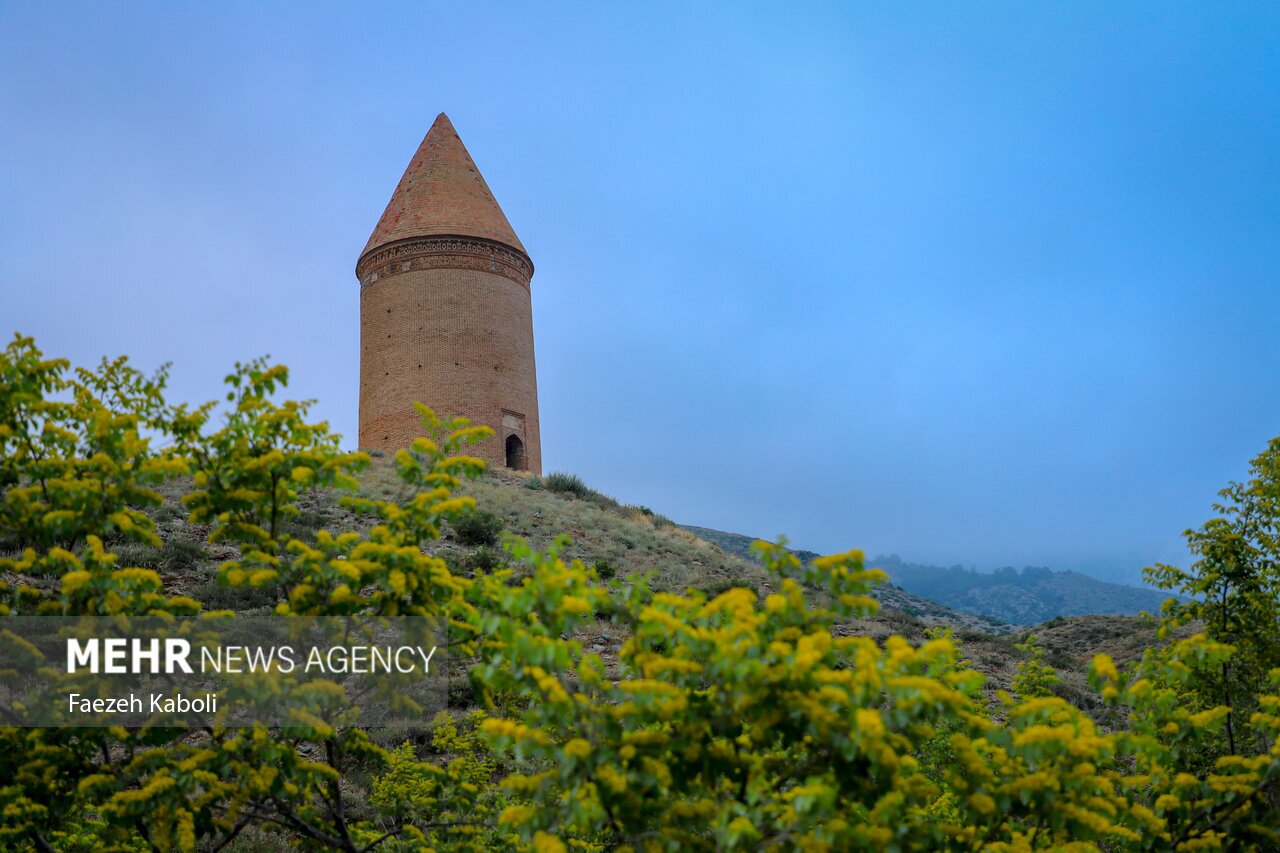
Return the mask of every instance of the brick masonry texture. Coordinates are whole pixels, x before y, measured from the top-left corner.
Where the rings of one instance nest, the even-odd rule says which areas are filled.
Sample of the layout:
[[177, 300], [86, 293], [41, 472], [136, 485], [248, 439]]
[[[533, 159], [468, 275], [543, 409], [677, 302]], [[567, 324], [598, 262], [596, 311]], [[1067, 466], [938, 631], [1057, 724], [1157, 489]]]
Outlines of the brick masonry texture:
[[432, 126], [400, 183], [359, 262], [361, 326], [359, 438], [361, 447], [393, 452], [409, 445], [423, 430], [412, 403], [423, 402], [443, 416], [459, 415], [494, 428], [495, 436], [472, 451], [492, 464], [506, 465], [508, 438], [515, 435], [523, 446], [522, 468], [541, 473], [540, 439], [530, 289], [532, 265], [447, 118], [441, 115]]

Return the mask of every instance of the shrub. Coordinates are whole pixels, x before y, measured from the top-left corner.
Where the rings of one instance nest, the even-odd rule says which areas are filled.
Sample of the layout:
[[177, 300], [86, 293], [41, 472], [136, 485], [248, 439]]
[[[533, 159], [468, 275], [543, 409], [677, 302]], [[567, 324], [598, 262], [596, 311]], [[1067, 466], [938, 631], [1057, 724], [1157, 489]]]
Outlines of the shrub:
[[498, 568], [503, 564], [502, 553], [488, 546], [483, 546], [467, 556], [463, 562], [464, 569], [473, 572], [490, 572]]
[[496, 545], [503, 529], [503, 520], [493, 513], [485, 510], [475, 509], [461, 515], [452, 525], [455, 536], [461, 544], [469, 546], [491, 546]]
[[617, 511], [621, 510], [621, 504], [614, 498], [594, 490], [588, 489], [589, 494], [587, 499], [604, 510], [609, 511]]
[[187, 513], [183, 510], [181, 506], [170, 502], [167, 502], [157, 509], [155, 516], [157, 521], [168, 521], [180, 519], [185, 519]]
[[615, 617], [624, 612], [624, 608], [618, 600], [611, 596], [597, 603], [595, 610], [596, 618], [609, 621], [616, 621]]
[[451, 676], [449, 681], [447, 707], [451, 708], [466, 709], [474, 706], [476, 698], [475, 690], [469, 678], [465, 676]]
[[1027, 636], [1026, 640], [1015, 647], [1028, 657], [1020, 662], [1010, 688], [1015, 696], [1023, 700], [1054, 695], [1053, 688], [1062, 682], [1052, 667], [1045, 662], [1045, 651], [1038, 643], [1034, 633]]
[[256, 587], [230, 586], [214, 578], [195, 585], [189, 594], [209, 610], [233, 610], [237, 612], [253, 611], [275, 606], [278, 596], [278, 587], [273, 585]]
[[283, 534], [310, 543], [314, 543], [319, 530], [323, 529], [329, 520], [324, 514], [313, 511], [303, 510], [296, 518], [288, 519], [280, 523], [280, 529]]
[[593, 492], [578, 475], [561, 472], [554, 472], [542, 478], [542, 486], [550, 491], [583, 499], [590, 497]]
[[164, 541], [163, 545], [158, 548], [143, 544], [133, 543], [122, 544], [116, 548], [122, 565], [152, 569], [168, 574], [193, 568], [209, 556], [202, 544], [175, 537]]
[[709, 599], [714, 598], [731, 589], [739, 588], [750, 590], [754, 595], [754, 588], [748, 583], [739, 579], [727, 578], [709, 577], [699, 586], [699, 590]]

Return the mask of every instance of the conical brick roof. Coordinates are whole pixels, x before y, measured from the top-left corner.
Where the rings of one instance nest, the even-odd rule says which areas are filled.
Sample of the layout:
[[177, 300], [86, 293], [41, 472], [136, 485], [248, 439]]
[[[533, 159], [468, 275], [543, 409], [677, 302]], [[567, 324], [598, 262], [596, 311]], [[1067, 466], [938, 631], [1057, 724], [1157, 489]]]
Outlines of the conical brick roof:
[[479, 237], [500, 242], [527, 254], [446, 114], [440, 113], [411, 160], [361, 256], [380, 246], [403, 239], [435, 235], [449, 235]]

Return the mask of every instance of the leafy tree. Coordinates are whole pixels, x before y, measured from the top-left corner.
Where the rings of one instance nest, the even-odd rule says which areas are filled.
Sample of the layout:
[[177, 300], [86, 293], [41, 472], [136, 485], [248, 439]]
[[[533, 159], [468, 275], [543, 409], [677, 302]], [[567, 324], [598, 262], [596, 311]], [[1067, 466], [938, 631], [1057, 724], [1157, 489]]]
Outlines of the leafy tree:
[[1035, 633], [1028, 635], [1025, 641], [1016, 645], [1017, 649], [1028, 657], [1019, 663], [1017, 672], [1011, 683], [1012, 693], [1020, 699], [1025, 700], [1053, 695], [1053, 687], [1062, 682], [1054, 669], [1044, 661], [1045, 650], [1039, 645]]
[[[1229, 709], [1224, 726], [1226, 752], [1233, 754], [1247, 747], [1236, 737], [1236, 727], [1258, 708], [1257, 696], [1267, 685], [1271, 672], [1280, 666], [1280, 436], [1252, 461], [1248, 483], [1232, 482], [1219, 493], [1221, 501], [1213, 506], [1220, 515], [1185, 533], [1190, 549], [1198, 557], [1188, 570], [1160, 563], [1144, 570], [1148, 582], [1183, 595], [1185, 599], [1170, 598], [1163, 607], [1162, 638], [1168, 638], [1177, 627], [1198, 623], [1211, 640], [1232, 646], [1232, 653], [1215, 661], [1211, 668], [1198, 668], [1193, 694], [1186, 698], [1202, 708], [1220, 705]], [[1264, 742], [1251, 746], [1266, 749]]]
[[[230, 410], [222, 429], [206, 430], [215, 406], [168, 408], [163, 399], [163, 373], [148, 381], [121, 359], [67, 380], [65, 362], [44, 359], [30, 339], [17, 338], [0, 360], [0, 441], [5, 441], [3, 532], [32, 546], [3, 565], [19, 582], [0, 587], [8, 601], [3, 614], [34, 611], [79, 614], [168, 614], [179, 619], [204, 618], [196, 601], [166, 594], [162, 577], [152, 570], [118, 567], [105, 538], [133, 538], [159, 545], [153, 524], [140, 508], [161, 503], [149, 486], [176, 474], [194, 473], [195, 487], [188, 497], [192, 520], [211, 525], [210, 540], [240, 543], [242, 554], [222, 567], [228, 585], [282, 584], [281, 616], [444, 616], [452, 602], [466, 608], [444, 562], [421, 553], [421, 542], [438, 536], [440, 524], [470, 509], [471, 499], [450, 496], [463, 477], [476, 475], [484, 464], [457, 451], [489, 434], [487, 428], [442, 420], [423, 408], [425, 436], [396, 461], [413, 494], [403, 504], [352, 497], [352, 506], [383, 519], [368, 535], [321, 533], [314, 549], [282, 531], [280, 521], [296, 515], [299, 488], [314, 485], [354, 485], [347, 474], [365, 461], [363, 454], [343, 454], [325, 425], [305, 422], [306, 404], [271, 402], [271, 395], [288, 380], [286, 370], [259, 361], [240, 366], [228, 377]], [[129, 846], [138, 841], [159, 849], [192, 849], [200, 837], [227, 843], [250, 825], [276, 825], [317, 846], [357, 851], [359, 828], [346, 811], [340, 775], [363, 761], [378, 764], [387, 756], [359, 728], [327, 726], [304, 708], [291, 708], [301, 723], [287, 730], [209, 728], [194, 740], [186, 730], [2, 729], [4, 785], [0, 789], [0, 842], [26, 841], [43, 850], [92, 835], [94, 847]], [[61, 575], [56, 590], [20, 582], [38, 571]], [[157, 452], [144, 430], [167, 438], [171, 444]], [[80, 819], [90, 811], [98, 816], [91, 825]]]
[[[260, 359], [237, 367], [225, 380], [230, 388], [225, 400], [233, 405], [221, 429], [207, 434], [193, 432], [186, 435], [178, 447], [192, 462], [195, 472], [195, 488], [182, 499], [191, 511], [190, 521], [215, 525], [210, 541], [242, 543], [250, 560], [270, 563], [284, 552], [290, 537], [281, 537], [281, 523], [300, 514], [296, 504], [300, 489], [336, 486], [352, 490], [358, 485], [350, 475], [369, 462], [366, 454], [339, 452], [339, 436], [330, 433], [326, 422], [308, 424], [305, 419], [312, 401], [275, 403], [270, 398], [277, 388], [288, 384], [288, 369], [282, 365], [271, 365]], [[211, 406], [201, 410], [207, 416]]]
[[0, 569], [25, 572], [59, 572], [70, 552], [92, 536], [116, 537], [160, 545], [152, 522], [142, 509], [159, 505], [161, 497], [150, 487], [185, 469], [185, 462], [170, 450], [154, 450], [149, 432], [159, 429], [181, 431], [191, 428], [185, 409], [167, 410], [162, 395], [167, 376], [163, 369], [149, 379], [122, 359], [103, 361], [96, 370], [78, 369], [71, 374], [66, 359], [45, 359], [30, 338], [15, 336], [0, 357], [0, 540], [25, 548], [22, 558], [0, 560]]

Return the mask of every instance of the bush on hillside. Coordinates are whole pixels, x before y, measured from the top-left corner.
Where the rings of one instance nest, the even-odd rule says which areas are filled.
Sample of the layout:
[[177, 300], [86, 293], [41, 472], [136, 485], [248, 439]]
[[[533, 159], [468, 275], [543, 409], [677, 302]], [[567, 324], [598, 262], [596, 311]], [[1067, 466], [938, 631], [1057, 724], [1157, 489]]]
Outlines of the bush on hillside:
[[479, 548], [470, 554], [463, 560], [462, 565], [465, 570], [473, 573], [482, 572], [491, 572], [502, 566], [503, 562], [502, 554], [493, 548], [486, 546]]
[[493, 513], [485, 510], [476, 509], [462, 515], [451, 524], [456, 538], [462, 544], [469, 547], [492, 546], [497, 544], [503, 529], [503, 520]]
[[169, 538], [158, 548], [143, 543], [122, 543], [117, 549], [123, 561], [128, 564], [169, 573], [175, 573], [192, 570], [208, 556], [206, 549], [199, 543], [177, 538]]
[[557, 493], [583, 499], [591, 497], [594, 493], [578, 475], [562, 472], [554, 472], [543, 477], [541, 483], [544, 489]]

